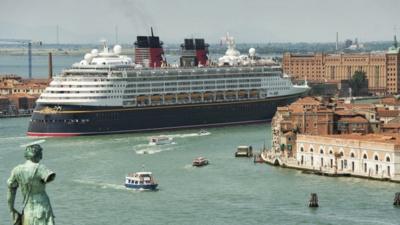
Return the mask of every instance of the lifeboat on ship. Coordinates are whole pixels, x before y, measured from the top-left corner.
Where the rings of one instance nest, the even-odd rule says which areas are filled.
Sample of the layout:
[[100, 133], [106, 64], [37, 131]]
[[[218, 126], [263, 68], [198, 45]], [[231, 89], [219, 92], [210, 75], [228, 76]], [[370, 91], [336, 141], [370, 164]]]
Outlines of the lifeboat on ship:
[[259, 96], [259, 91], [255, 89], [252, 89], [250, 92], [250, 97], [253, 98], [258, 98]]
[[240, 90], [238, 93], [239, 98], [242, 99], [249, 97], [248, 96], [248, 92], [245, 90]]
[[216, 94], [216, 99], [219, 100], [224, 100], [225, 98], [224, 92], [222, 91], [217, 91]]
[[225, 97], [228, 99], [236, 99], [236, 92], [234, 91], [226, 91], [225, 93]]
[[137, 99], [137, 103], [140, 104], [146, 104], [148, 101], [148, 96], [144, 95], [140, 95], [135, 99]]
[[178, 101], [188, 101], [189, 99], [189, 94], [187, 93], [179, 93], [178, 96]]
[[204, 93], [204, 100], [209, 100], [207, 101], [212, 100], [214, 99], [214, 93], [209, 91], [208, 91]]
[[191, 92], [191, 100], [193, 101], [197, 101], [201, 100], [201, 93], [197, 92], [193, 92], [192, 94]]

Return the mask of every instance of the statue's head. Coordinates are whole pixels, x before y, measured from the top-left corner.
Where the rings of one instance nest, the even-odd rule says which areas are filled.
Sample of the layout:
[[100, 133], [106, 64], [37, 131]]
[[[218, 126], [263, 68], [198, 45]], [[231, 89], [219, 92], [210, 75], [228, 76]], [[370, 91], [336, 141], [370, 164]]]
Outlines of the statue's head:
[[42, 158], [42, 149], [40, 145], [36, 144], [32, 145], [30, 145], [26, 147], [24, 155], [27, 160], [31, 160], [33, 162], [39, 162]]

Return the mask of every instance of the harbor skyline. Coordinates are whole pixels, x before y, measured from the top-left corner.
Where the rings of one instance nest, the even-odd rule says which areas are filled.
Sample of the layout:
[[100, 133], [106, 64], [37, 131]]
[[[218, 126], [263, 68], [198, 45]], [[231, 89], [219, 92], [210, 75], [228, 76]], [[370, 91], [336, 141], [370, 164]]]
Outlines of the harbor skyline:
[[400, 1], [346, 1], [342, 0], [321, 3], [315, 0], [291, 1], [255, 1], [247, 2], [242, 0], [213, 2], [208, 0], [188, 4], [182, 0], [164, 1], [120, 0], [116, 1], [56, 1], [42, 0], [33, 2], [24, 0], [16, 1], [5, 0], [1, 2], [0, 15], [0, 26], [2, 30], [0, 38], [26, 38], [34, 40], [39, 40], [49, 43], [95, 43], [104, 38], [111, 42], [132, 43], [137, 34], [148, 34], [152, 25], [157, 35], [162, 35], [165, 42], [179, 43], [183, 37], [202, 36], [211, 43], [217, 43], [225, 33], [229, 32], [242, 42], [334, 42], [338, 31], [340, 41], [358, 38], [360, 42], [390, 40], [393, 35], [398, 32], [400, 15], [396, 11], [400, 6]]

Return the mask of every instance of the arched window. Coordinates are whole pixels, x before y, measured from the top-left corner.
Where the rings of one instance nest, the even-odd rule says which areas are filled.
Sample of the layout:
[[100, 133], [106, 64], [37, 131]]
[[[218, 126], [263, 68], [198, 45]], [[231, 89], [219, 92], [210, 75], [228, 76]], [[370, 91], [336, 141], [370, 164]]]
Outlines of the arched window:
[[320, 154], [323, 154], [324, 153], [323, 149], [320, 149]]
[[353, 158], [355, 157], [354, 153], [352, 152], [350, 156]]
[[331, 151], [330, 149], [329, 154], [333, 154], [332, 149]]
[[367, 155], [365, 153], [363, 156], [363, 159], [367, 159]]
[[386, 158], [386, 162], [390, 162], [390, 157], [388, 155]]
[[301, 146], [300, 151], [303, 152], [304, 150], [303, 146], [302, 148]]
[[375, 155], [374, 158], [374, 160], [379, 160], [378, 157], [378, 155]]
[[310, 148], [310, 152], [313, 152], [313, 148]]

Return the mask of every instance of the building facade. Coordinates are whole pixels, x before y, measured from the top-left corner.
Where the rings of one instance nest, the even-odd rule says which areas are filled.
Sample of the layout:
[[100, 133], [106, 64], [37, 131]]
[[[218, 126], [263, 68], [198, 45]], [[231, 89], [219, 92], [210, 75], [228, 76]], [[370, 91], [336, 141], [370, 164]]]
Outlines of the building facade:
[[283, 72], [290, 75], [298, 80], [303, 80], [305, 79], [318, 82], [333, 81], [349, 80], [356, 71], [361, 71], [365, 72], [368, 82], [368, 88], [369, 92], [380, 94], [396, 94], [400, 92], [400, 67], [400, 52], [395, 50], [384, 53], [352, 53], [330, 54], [317, 53], [304, 55], [305, 54], [299, 54], [285, 53], [283, 57]]
[[398, 134], [369, 134], [365, 135], [355, 134], [350, 135], [331, 135], [327, 136], [307, 135], [297, 135], [297, 149], [296, 158], [299, 166], [303, 168], [334, 173], [348, 173], [352, 175], [382, 179], [400, 180], [400, 140]]

